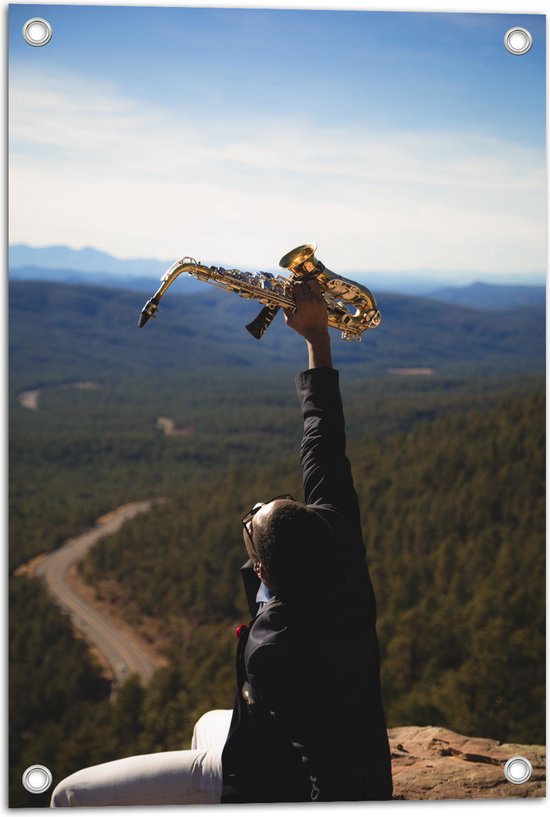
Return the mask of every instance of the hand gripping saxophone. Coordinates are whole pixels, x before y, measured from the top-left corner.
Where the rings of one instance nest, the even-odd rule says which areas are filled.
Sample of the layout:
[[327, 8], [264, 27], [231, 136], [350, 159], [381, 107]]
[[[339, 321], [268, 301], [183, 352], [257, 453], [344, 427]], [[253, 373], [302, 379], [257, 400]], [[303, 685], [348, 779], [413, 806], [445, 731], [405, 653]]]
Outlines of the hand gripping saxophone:
[[169, 287], [180, 274], [185, 272], [200, 280], [238, 294], [243, 298], [256, 299], [264, 306], [260, 313], [246, 328], [255, 338], [260, 339], [281, 307], [293, 309], [296, 305], [292, 293], [292, 284], [298, 281], [317, 279], [327, 306], [329, 325], [342, 331], [342, 339], [360, 341], [363, 331], [379, 326], [381, 317], [372, 294], [366, 287], [330, 272], [314, 255], [316, 244], [304, 244], [289, 252], [280, 261], [278, 265], [292, 272], [289, 277], [278, 276], [265, 272], [255, 273], [212, 266], [208, 267], [189, 257], [184, 257], [171, 266], [161, 279], [161, 285], [152, 298], [148, 300], [141, 312], [138, 325], [142, 327], [158, 310], [159, 301]]

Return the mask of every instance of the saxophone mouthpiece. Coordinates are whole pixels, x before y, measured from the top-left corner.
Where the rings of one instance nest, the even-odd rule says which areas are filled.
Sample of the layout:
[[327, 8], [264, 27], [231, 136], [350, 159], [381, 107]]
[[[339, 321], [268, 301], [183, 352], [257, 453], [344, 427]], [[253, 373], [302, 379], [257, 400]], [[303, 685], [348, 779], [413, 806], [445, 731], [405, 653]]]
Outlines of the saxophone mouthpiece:
[[148, 300], [141, 311], [138, 323], [138, 328], [143, 327], [152, 316], [155, 316], [155, 314], [158, 309], [158, 300], [154, 296]]

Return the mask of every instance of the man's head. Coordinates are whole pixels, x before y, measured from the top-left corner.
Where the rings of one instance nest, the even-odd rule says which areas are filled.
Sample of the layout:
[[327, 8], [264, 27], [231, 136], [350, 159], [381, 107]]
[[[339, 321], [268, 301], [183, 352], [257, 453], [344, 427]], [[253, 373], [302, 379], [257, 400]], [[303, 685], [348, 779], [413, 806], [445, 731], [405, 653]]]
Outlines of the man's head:
[[289, 497], [274, 499], [267, 503], [258, 503], [244, 521], [244, 542], [257, 574], [268, 587], [281, 597], [295, 598], [316, 595], [326, 587], [330, 578], [331, 564], [335, 558], [335, 549], [330, 527], [315, 510]]

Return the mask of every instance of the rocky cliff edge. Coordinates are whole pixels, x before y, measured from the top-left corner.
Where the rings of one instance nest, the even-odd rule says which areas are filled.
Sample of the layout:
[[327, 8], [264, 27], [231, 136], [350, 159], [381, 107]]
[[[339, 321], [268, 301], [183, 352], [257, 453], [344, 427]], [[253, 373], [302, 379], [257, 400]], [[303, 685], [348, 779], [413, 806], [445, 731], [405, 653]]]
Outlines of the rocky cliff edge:
[[[471, 799], [545, 797], [545, 772], [546, 746], [536, 745], [506, 744], [495, 740], [463, 736], [445, 728], [428, 726], [424, 727], [409, 726], [388, 729], [391, 750], [394, 788], [394, 799], [417, 800], [456, 800]], [[504, 766], [509, 759], [516, 756], [527, 758], [532, 766], [532, 775], [526, 783], [509, 783], [504, 774]]]

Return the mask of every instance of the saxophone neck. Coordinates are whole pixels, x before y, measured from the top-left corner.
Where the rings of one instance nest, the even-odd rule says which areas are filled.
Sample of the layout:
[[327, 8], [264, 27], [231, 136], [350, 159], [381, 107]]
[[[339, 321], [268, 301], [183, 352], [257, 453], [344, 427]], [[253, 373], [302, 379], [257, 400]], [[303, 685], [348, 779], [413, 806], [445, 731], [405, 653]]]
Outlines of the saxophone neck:
[[161, 279], [161, 285], [152, 297], [147, 301], [142, 310], [138, 322], [138, 328], [143, 327], [151, 317], [155, 316], [158, 309], [159, 301], [169, 287], [178, 276], [183, 273], [196, 273], [202, 271], [208, 272], [208, 268], [200, 264], [194, 259], [189, 257], [185, 257], [172, 265], [164, 274]]
[[191, 257], [184, 257], [173, 264], [164, 274], [161, 279], [161, 285], [154, 297], [163, 295], [166, 290], [181, 273], [194, 273], [201, 269], [208, 269]]

